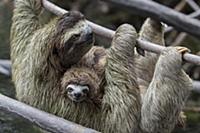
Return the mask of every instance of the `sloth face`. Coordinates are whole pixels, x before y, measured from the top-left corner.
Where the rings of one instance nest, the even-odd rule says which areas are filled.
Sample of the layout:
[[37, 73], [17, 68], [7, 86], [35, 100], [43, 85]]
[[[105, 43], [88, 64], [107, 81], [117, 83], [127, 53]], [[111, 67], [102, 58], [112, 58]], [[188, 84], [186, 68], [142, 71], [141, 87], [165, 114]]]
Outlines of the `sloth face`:
[[66, 91], [68, 98], [72, 100], [73, 101], [77, 102], [81, 102], [87, 99], [87, 98], [89, 91], [89, 87], [87, 86], [73, 84], [69, 84], [66, 88]]
[[62, 66], [67, 67], [68, 67], [78, 62], [90, 49], [93, 45], [94, 41], [94, 38], [93, 33], [91, 28], [88, 24], [84, 17], [81, 13], [75, 11], [71, 11], [71, 12], [65, 14], [60, 18], [59, 19], [56, 26], [56, 30], [55, 39], [53, 37], [53, 41], [55, 45], [55, 47], [53, 53], [54, 54], [56, 54], [60, 61]]

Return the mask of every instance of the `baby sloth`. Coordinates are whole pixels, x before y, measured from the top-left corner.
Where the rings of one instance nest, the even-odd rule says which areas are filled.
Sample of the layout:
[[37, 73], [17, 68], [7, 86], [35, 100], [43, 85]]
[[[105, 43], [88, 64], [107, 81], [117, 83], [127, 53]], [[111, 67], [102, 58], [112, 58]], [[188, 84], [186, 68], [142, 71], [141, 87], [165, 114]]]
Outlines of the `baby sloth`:
[[85, 67], [82, 68], [74, 67], [72, 68], [66, 72], [65, 73], [61, 81], [62, 89], [62, 94], [67, 98], [68, 98], [74, 102], [86, 102], [93, 103], [97, 105], [100, 103], [103, 95], [103, 90], [100, 89], [100, 81], [97, 74], [92, 70]]

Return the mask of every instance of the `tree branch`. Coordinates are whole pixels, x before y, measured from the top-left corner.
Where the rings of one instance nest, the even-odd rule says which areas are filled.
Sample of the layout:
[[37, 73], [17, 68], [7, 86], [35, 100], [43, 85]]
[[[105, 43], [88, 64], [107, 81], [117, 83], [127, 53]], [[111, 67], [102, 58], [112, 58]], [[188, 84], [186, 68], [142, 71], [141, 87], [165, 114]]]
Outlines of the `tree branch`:
[[[107, 38], [111, 40], [114, 35], [115, 32], [111, 30], [96, 24], [89, 21], [87, 21], [89, 24], [93, 29], [94, 33], [102, 37], [103, 37]], [[165, 47], [161, 46], [148, 42], [142, 40], [138, 40], [138, 46], [143, 49], [149, 51], [156, 53], [160, 53], [164, 48]], [[57, 15], [61, 15], [67, 12], [67, 11], [61, 8], [46, 0], [43, 0], [43, 6], [48, 10], [56, 14]], [[193, 27], [195, 30], [193, 31], [198, 31], [200, 36], [200, 23], [199, 21], [195, 20], [193, 26], [187, 26], [188, 25], [192, 23], [190, 19], [192, 18], [186, 17], [186, 16], [181, 14], [181, 16], [184, 16], [184, 20], [180, 19], [183, 21], [185, 21], [186, 18], [187, 22], [188, 20], [187, 25], [186, 25], [186, 22], [179, 23], [176, 24], [179, 26], [179, 28], [182, 23], [184, 24], [180, 27]], [[187, 61], [195, 64], [200, 65], [200, 57], [198, 56], [186, 53], [183, 57], [184, 57], [185, 61]], [[140, 0], [133, 0], [137, 3], [143, 2]], [[144, 1], [148, 3], [151, 2], [153, 1]], [[143, 7], [145, 5], [143, 5], [139, 7]], [[157, 12], [154, 8], [153, 10], [156, 12]], [[180, 13], [175, 13], [178, 14], [180, 15]], [[130, 4], [131, 4], [129, 0], [128, 0]], [[199, 26], [194, 26], [197, 25]], [[110, 1], [112, 0], [108, 0]], [[120, 1], [122, 0], [118, 0]], [[173, 12], [175, 12], [174, 10]], [[198, 24], [196, 23], [198, 22]], [[171, 12], [171, 9], [170, 10]]]
[[200, 7], [192, 0], [186, 0], [186, 1], [190, 6], [190, 7], [196, 11], [200, 9]]
[[92, 129], [86, 128], [82, 126], [71, 122], [59, 117], [57, 117], [53, 115], [37, 109], [20, 102], [0, 94], [0, 110], [2, 110], [16, 114], [28, 120], [34, 124], [35, 124], [45, 130], [55, 133], [100, 133]]
[[5, 75], [10, 76], [11, 74], [11, 62], [8, 60], [4, 60], [0, 59], [0, 73], [1, 73]]
[[200, 93], [200, 82], [198, 81], [193, 80], [193, 91], [196, 92]]
[[157, 3], [153, 1], [135, 0], [104, 0], [102, 1], [108, 2], [125, 9], [133, 13], [138, 13], [139, 15], [151, 17], [155, 19], [163, 22], [174, 27], [179, 30], [182, 31], [189, 33], [197, 37], [200, 37], [200, 21], [196, 20], [198, 19], [191, 18], [183, 14], [172, 9]]

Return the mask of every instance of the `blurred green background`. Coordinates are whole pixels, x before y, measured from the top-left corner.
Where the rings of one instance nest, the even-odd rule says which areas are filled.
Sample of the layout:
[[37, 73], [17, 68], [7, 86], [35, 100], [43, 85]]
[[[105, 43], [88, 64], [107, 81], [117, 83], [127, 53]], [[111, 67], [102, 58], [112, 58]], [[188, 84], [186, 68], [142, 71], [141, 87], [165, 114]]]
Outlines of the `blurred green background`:
[[[59, 6], [68, 10], [78, 10], [82, 12], [86, 18], [96, 23], [104, 26], [114, 30], [120, 25], [124, 23], [128, 23], [133, 25], [138, 31], [145, 18], [133, 13], [127, 12], [118, 8], [98, 0], [70, 0], [66, 1], [62, 0], [54, 0]], [[0, 59], [9, 59], [10, 57], [9, 34], [10, 30], [13, 6], [13, 0], [0, 0]], [[40, 131], [38, 128], [32, 125], [27, 121], [12, 114], [7, 113], [0, 110], [0, 133], [39, 133]], [[187, 109], [186, 113], [187, 119], [186, 128], [176, 128], [174, 133], [200, 133], [200, 114], [199, 110], [200, 104], [200, 94], [192, 92], [192, 93], [186, 105]], [[182, 45], [187, 47], [191, 49], [192, 53], [197, 54], [200, 50], [200, 40], [190, 35], [186, 34], [182, 40], [179, 39], [180, 32], [174, 30], [166, 34], [166, 41], [167, 45]], [[187, 14], [193, 13], [193, 9], [183, 0], [169, 0], [165, 1], [159, 0], [155, 0], [158, 2], [165, 5]], [[15, 90], [10, 77], [0, 74], [0, 93], [1, 93], [10, 97], [15, 98]], [[200, 80], [200, 66], [196, 66], [192, 64], [186, 63], [184, 67], [186, 71], [192, 78], [196, 80]], [[55, 15], [44, 11], [42, 19], [44, 23], [48, 21]], [[106, 45], [106, 41], [103, 41], [97, 38], [96, 45]], [[200, 5], [200, 1], [196, 1], [197, 4]], [[192, 109], [195, 107], [197, 110]]]

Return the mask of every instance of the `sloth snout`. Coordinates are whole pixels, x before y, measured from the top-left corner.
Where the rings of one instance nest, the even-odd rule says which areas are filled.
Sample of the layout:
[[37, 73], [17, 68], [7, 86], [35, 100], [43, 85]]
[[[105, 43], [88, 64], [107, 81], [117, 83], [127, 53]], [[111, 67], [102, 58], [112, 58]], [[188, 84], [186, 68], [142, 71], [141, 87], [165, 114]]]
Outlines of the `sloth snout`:
[[74, 93], [74, 95], [76, 98], [80, 98], [82, 95], [82, 94], [78, 92], [79, 93]]

